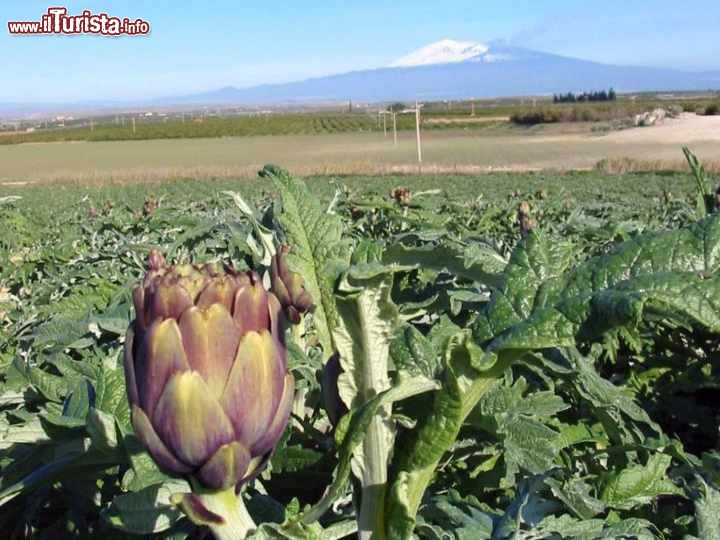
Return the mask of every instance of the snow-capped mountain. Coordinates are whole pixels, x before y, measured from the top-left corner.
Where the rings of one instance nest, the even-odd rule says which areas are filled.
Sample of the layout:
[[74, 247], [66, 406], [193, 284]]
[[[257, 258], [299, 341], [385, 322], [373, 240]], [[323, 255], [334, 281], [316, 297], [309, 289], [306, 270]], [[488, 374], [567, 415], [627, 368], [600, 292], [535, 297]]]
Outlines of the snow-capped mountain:
[[490, 48], [489, 46], [479, 42], [467, 41], [458, 41], [450, 39], [445, 39], [420, 48], [398, 59], [390, 64], [389, 67], [408, 67], [437, 64], [452, 63], [461, 62], [470, 60], [477, 61], [482, 61], [485, 56], [494, 56], [489, 54]]
[[575, 92], [613, 88], [620, 92], [720, 89], [720, 72], [693, 72], [669, 69], [610, 65], [542, 52], [497, 42], [484, 43], [446, 39], [421, 48], [397, 60], [389, 67], [345, 73], [282, 84], [263, 85], [244, 89], [228, 88], [215, 92], [181, 98], [181, 102], [206, 103], [274, 103], [283, 102], [354, 101], [379, 102], [397, 100], [446, 100], [531, 95], [550, 95], [554, 93]]

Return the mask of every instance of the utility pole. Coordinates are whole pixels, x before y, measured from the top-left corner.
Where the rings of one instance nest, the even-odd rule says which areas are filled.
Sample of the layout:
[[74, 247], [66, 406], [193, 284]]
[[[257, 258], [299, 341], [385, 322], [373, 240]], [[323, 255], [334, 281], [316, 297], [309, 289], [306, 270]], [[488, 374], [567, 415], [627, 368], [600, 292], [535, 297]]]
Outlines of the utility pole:
[[136, 133], [136, 120], [134, 116], [132, 118], [132, 130], [134, 136]]
[[384, 137], [387, 138], [387, 128], [386, 115], [387, 114], [383, 113], [383, 123]]
[[421, 145], [420, 122], [420, 104], [416, 101], [415, 111], [416, 121], [416, 134], [417, 146], [418, 162], [421, 166], [422, 162], [422, 150]]
[[394, 146], [397, 146], [397, 134], [396, 111], [392, 113], [393, 124], [393, 128]]

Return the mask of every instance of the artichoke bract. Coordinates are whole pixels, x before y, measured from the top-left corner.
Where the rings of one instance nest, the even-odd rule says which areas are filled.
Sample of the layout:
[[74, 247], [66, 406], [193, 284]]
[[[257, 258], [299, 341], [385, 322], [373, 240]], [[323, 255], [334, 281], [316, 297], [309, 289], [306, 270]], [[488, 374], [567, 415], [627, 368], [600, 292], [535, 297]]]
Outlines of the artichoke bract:
[[215, 264], [168, 266], [158, 251], [150, 254], [149, 269], [143, 281], [133, 292], [136, 317], [128, 330], [124, 359], [128, 398], [131, 406], [133, 427], [140, 441], [162, 469], [175, 474], [192, 476], [207, 488], [219, 490], [235, 486], [255, 476], [265, 464], [287, 425], [293, 400], [294, 380], [287, 368], [284, 335], [287, 324], [278, 298], [263, 288], [260, 278], [253, 272], [238, 272], [229, 267]]
[[270, 272], [272, 288], [281, 304], [286, 311], [288, 317], [293, 324], [298, 324], [301, 319], [301, 315], [313, 311], [315, 307], [313, 303], [312, 298], [305, 288], [304, 284], [304, 280], [301, 275], [290, 270], [287, 263], [286, 256], [289, 251], [289, 246], [282, 246], [271, 260]]

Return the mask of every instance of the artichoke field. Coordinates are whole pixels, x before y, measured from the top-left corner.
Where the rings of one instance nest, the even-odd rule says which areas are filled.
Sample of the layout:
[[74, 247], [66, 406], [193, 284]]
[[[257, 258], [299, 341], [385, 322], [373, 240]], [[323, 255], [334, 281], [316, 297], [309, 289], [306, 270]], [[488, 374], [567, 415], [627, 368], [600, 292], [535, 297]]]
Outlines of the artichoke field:
[[715, 209], [715, 182], [688, 150], [691, 175], [598, 177], [596, 173], [459, 178], [299, 180], [276, 166], [264, 167], [257, 188], [190, 184], [116, 189], [0, 193], [0, 364], [0, 525], [8, 539], [119, 538], [301, 540], [420, 540], [720, 538], [720, 487], [718, 351], [720, 347], [720, 218]]

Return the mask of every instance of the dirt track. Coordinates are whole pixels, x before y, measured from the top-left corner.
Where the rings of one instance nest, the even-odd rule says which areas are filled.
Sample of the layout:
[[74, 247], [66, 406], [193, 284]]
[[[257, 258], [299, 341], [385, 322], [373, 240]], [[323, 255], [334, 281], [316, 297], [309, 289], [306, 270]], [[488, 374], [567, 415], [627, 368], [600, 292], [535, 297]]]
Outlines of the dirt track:
[[[74, 180], [93, 183], [117, 182], [136, 182], [177, 177], [202, 179], [252, 177], [264, 163], [278, 163], [298, 174], [368, 174], [418, 171], [414, 132], [401, 132], [397, 148], [391, 139], [374, 133], [201, 139], [134, 141], [88, 143], [83, 142], [0, 146], [0, 185], [21, 182], [31, 183]], [[705, 117], [685, 113], [681, 118], [666, 120], [663, 125], [599, 134], [578, 131], [577, 125], [554, 125], [540, 131], [512, 129], [488, 130], [430, 130], [423, 133], [423, 170], [429, 172], [458, 172], [477, 173], [490, 170], [588, 169], [604, 158], [630, 158], [647, 161], [682, 161], [681, 146], [688, 145], [704, 160], [720, 160], [720, 117]]]
[[615, 132], [605, 137], [617, 143], [631, 144], [641, 142], [647, 143], [651, 142], [662, 144], [668, 143], [685, 144], [700, 141], [708, 142], [713, 141], [720, 142], [720, 116], [712, 116], [706, 117], [684, 112], [679, 119], [667, 119], [660, 125], [647, 128], [639, 128]]

